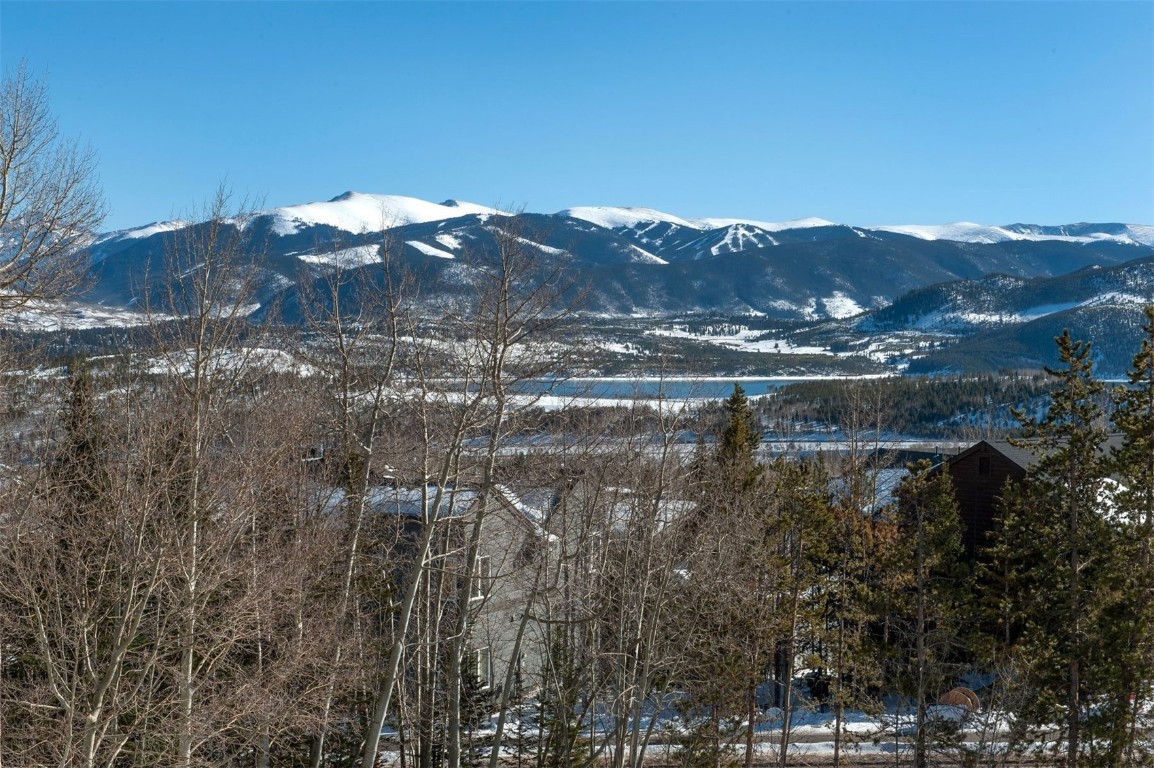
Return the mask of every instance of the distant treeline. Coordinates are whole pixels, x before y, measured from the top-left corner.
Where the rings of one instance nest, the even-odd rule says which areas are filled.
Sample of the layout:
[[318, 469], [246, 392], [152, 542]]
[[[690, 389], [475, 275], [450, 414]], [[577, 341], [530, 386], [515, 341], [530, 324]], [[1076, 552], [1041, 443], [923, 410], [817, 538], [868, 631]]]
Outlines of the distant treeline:
[[773, 395], [757, 400], [755, 410], [764, 430], [772, 434], [793, 434], [799, 431], [837, 429], [843, 431], [855, 423], [860, 427], [868, 426], [862, 419], [881, 425], [886, 432], [932, 437], [971, 437], [1006, 433], [1017, 424], [1011, 413], [1012, 408], [1028, 408], [1046, 401], [1049, 384], [1041, 373], [1004, 373], [995, 375], [920, 377], [902, 377], [862, 380], [849, 384], [843, 379], [805, 382], [789, 385]]

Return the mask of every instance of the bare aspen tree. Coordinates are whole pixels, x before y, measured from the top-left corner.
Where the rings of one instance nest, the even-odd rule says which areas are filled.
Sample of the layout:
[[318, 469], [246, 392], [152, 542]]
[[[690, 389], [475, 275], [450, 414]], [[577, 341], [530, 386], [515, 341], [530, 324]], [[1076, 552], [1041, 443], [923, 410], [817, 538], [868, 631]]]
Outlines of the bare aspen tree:
[[116, 449], [127, 439], [147, 439], [149, 423], [127, 397], [106, 394], [106, 387], [81, 367], [73, 371], [62, 421], [47, 423], [49, 436], [58, 425], [61, 433], [28, 471], [8, 475], [2, 489], [6, 498], [5, 533], [0, 544], [2, 623], [7, 658], [3, 678], [6, 732], [0, 754], [18, 764], [56, 763], [90, 766], [111, 764], [133, 748], [149, 726], [147, 714], [155, 692], [156, 648], [140, 641], [143, 626], [152, 620], [167, 565], [167, 552], [157, 544], [156, 494], [135, 459]]
[[244, 228], [228, 222], [229, 198], [222, 188], [207, 208], [201, 224], [179, 232], [170, 239], [162, 309], [179, 317], [171, 326], [172, 338], [158, 338], [158, 346], [172, 386], [171, 443], [169, 502], [174, 523], [176, 564], [171, 575], [169, 598], [179, 611], [175, 639], [178, 659], [173, 673], [177, 700], [172, 726], [177, 741], [173, 763], [191, 767], [194, 753], [205, 735], [199, 728], [199, 685], [212, 657], [201, 650], [208, 606], [222, 572], [210, 570], [227, 562], [230, 552], [214, 552], [211, 531], [222, 514], [235, 526], [244, 513], [219, 495], [223, 489], [208, 482], [209, 447], [223, 428], [224, 407], [244, 369], [244, 352], [233, 352], [244, 325], [251, 283], [241, 264], [249, 245]]
[[515, 382], [559, 372], [564, 356], [560, 343], [549, 334], [557, 324], [558, 302], [563, 285], [559, 265], [547, 263], [543, 255], [509, 222], [499, 220], [493, 228], [494, 249], [477, 254], [477, 300], [458, 321], [463, 321], [465, 364], [472, 360], [476, 371], [477, 433], [484, 436], [483, 451], [469, 459], [474, 468], [470, 471], [478, 491], [475, 513], [469, 525], [464, 561], [463, 585], [458, 598], [457, 624], [451, 645], [447, 671], [449, 743], [447, 753], [448, 768], [460, 767], [461, 702], [462, 684], [460, 677], [475, 611], [472, 600], [481, 540], [496, 499], [496, 468], [499, 451], [515, 426], [518, 404], [511, 401]]
[[90, 243], [104, 218], [104, 206], [96, 180], [94, 153], [75, 142], [61, 136], [49, 108], [47, 87], [22, 64], [5, 76], [0, 88], [0, 309], [18, 308], [30, 301], [56, 299], [81, 283], [88, 262], [84, 249]]
[[[222, 192], [208, 205], [203, 222], [173, 235], [170, 245], [165, 285], [149, 297], [177, 319], [154, 316], [157, 352], [151, 363], [161, 376], [153, 413], [159, 435], [149, 457], [163, 496], [158, 503], [171, 559], [163, 582], [164, 624], [156, 628], [164, 674], [171, 678], [170, 695], [158, 714], [158, 743], [167, 761], [184, 767], [200, 763], [204, 754], [253, 748], [261, 764], [269, 763], [273, 740], [286, 721], [263, 701], [266, 685], [277, 690], [276, 676], [289, 667], [304, 639], [293, 606], [303, 598], [291, 589], [302, 581], [290, 574], [308, 545], [301, 537], [301, 506], [309, 502], [293, 473], [300, 470], [301, 437], [282, 416], [277, 430], [263, 430], [265, 408], [276, 404], [265, 392], [277, 358], [259, 347], [263, 329], [247, 320], [257, 304], [254, 248], [244, 219], [230, 216], [227, 194]], [[236, 686], [235, 679], [249, 679], [250, 685]]]
[[341, 487], [343, 554], [337, 602], [339, 632], [331, 647], [331, 663], [322, 710], [321, 724], [312, 740], [309, 764], [315, 768], [323, 762], [331, 711], [350, 642], [354, 640], [358, 602], [355, 580], [361, 558], [372, 477], [386, 462], [387, 437], [382, 433], [385, 420], [399, 412], [397, 380], [413, 355], [405, 351], [406, 335], [413, 333], [411, 313], [417, 290], [396, 262], [394, 245], [386, 233], [378, 247], [378, 261], [371, 266], [380, 283], [373, 286], [364, 270], [349, 270], [335, 252], [333, 265], [303, 293], [300, 306], [315, 342], [302, 350], [304, 356], [327, 380], [321, 388], [326, 442], [317, 458], [325, 463], [325, 477]]
[[[604, 757], [614, 766], [640, 766], [657, 724], [656, 718], [642, 717], [649, 707], [661, 709], [686, 660], [680, 640], [673, 634], [675, 613], [673, 597], [684, 576], [676, 538], [676, 521], [693, 510], [686, 483], [688, 458], [676, 442], [689, 417], [684, 404], [658, 400], [650, 429], [641, 429], [636, 422], [627, 425], [609, 450], [592, 457], [568, 500], [564, 518], [557, 520], [568, 555], [558, 556], [560, 594], [548, 596], [557, 603], [553, 615], [545, 614], [553, 633], [547, 648], [564, 666], [545, 670], [545, 684], [556, 691], [555, 724], [562, 729], [561, 752], [547, 764], [591, 764]], [[575, 714], [591, 732], [588, 752], [573, 754], [578, 735], [566, 719]], [[608, 718], [608, 730], [593, 727], [599, 716]], [[642, 404], [632, 415], [648, 409]]]
[[428, 341], [417, 345], [407, 401], [412, 422], [420, 431], [418, 454], [426, 497], [422, 507], [421, 533], [412, 554], [414, 565], [403, 588], [395, 625], [395, 636], [362, 751], [362, 766], [370, 768], [376, 759], [381, 729], [390, 712], [417, 600], [431, 566], [439, 535], [457, 513], [446, 513], [452, 490], [463, 481], [476, 489], [476, 498], [470, 506], [459, 557], [460, 576], [454, 615], [456, 627], [449, 633], [445, 666], [447, 761], [455, 768], [460, 764], [462, 665], [470, 637], [472, 616], [468, 596], [472, 593], [480, 541], [493, 500], [495, 462], [508, 432], [511, 382], [556, 369], [557, 349], [549, 346], [549, 331], [558, 324], [557, 301], [562, 294], [561, 265], [551, 261], [518, 231], [512, 217], [497, 216], [490, 220], [491, 245], [477, 250], [456, 276], [467, 284], [463, 295], [448, 295], [440, 317], [421, 326]]

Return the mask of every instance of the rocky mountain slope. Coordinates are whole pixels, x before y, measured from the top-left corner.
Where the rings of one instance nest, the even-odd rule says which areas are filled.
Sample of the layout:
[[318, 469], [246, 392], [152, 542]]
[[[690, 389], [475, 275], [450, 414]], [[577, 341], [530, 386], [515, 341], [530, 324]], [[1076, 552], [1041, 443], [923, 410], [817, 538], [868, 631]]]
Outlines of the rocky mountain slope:
[[[381, 247], [413, 276], [415, 295], [428, 302], [469, 295], [486, 258], [503, 238], [563, 277], [565, 303], [579, 296], [587, 324], [607, 327], [621, 320], [655, 329], [670, 327], [673, 318], [727, 318], [748, 327], [735, 337], [716, 340], [741, 358], [741, 370], [782, 370], [803, 371], [815, 356], [839, 360], [860, 353], [867, 364], [919, 371], [1036, 367], [1051, 360], [1052, 337], [1066, 327], [1095, 341], [1104, 370], [1122, 372], [1128, 362], [1142, 304], [1154, 299], [1154, 226], [1118, 223], [990, 226], [967, 223], [859, 227], [816, 218], [779, 222], [725, 218], [689, 219], [645, 208], [575, 207], [552, 213], [508, 212], [452, 199], [438, 204], [413, 198], [347, 193], [327, 201], [278, 208], [227, 221], [219, 232], [235, 260], [255, 267], [257, 315], [274, 305], [288, 323], [302, 320], [300, 286], [341, 268], [371, 284], [382, 280]], [[8, 322], [19, 329], [80, 328], [133, 323], [134, 310], [173, 311], [172, 275], [189, 275], [201, 268], [198, 252], [211, 228], [207, 224], [171, 220], [99, 236], [91, 249], [92, 286], [82, 302], [53, 317], [53, 309], [31, 310]], [[684, 341], [719, 348], [712, 340]]]
[[[265, 296], [292, 289], [302, 277], [322, 273], [336, 264], [372, 271], [383, 239], [391, 243], [395, 253], [428, 281], [427, 295], [450, 289], [469, 268], [469, 258], [494, 246], [493, 228], [498, 225], [516, 231], [527, 249], [562, 264], [573, 284], [591, 287], [585, 309], [591, 313], [663, 315], [697, 312], [748, 313], [797, 320], [834, 318], [889, 305], [906, 292], [946, 281], [977, 278], [996, 272], [1023, 278], [1059, 275], [1091, 265], [1110, 266], [1154, 253], [1154, 227], [1116, 224], [988, 227], [968, 224], [863, 228], [814, 219], [778, 223], [735, 219], [685, 219], [657, 211], [635, 208], [571, 208], [553, 214], [523, 213], [508, 215], [487, 207], [452, 200], [439, 204], [403, 197], [346, 193], [329, 201], [273, 209], [232, 224], [245, 235], [245, 256], [262, 264]], [[196, 233], [201, 224], [164, 222], [102, 236], [93, 247], [94, 287], [88, 298], [113, 307], [138, 306], [146, 297], [154, 304], [178, 241]]]

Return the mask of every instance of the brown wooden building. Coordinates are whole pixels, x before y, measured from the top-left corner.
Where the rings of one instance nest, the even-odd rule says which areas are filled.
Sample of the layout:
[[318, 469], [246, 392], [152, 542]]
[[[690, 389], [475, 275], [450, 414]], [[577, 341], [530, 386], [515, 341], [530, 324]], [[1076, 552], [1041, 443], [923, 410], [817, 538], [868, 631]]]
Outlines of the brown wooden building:
[[1025, 449], [1016, 447], [1004, 440], [983, 440], [947, 460], [945, 466], [952, 480], [963, 525], [963, 543], [968, 555], [973, 558], [989, 543], [988, 538], [993, 528], [998, 505], [998, 498], [1008, 480], [1019, 481], [1024, 478], [1029, 468], [1036, 460], [1036, 456]]
[[[1040, 456], [1026, 447], [1013, 446], [1005, 439], [979, 442], [947, 460], [944, 465], [952, 480], [964, 528], [963, 543], [969, 557], [976, 557], [990, 543], [989, 536], [993, 530], [998, 508], [998, 499], [1008, 481], [1021, 481]], [[1112, 434], [1102, 446], [1104, 453], [1113, 450], [1120, 446], [1121, 436]]]

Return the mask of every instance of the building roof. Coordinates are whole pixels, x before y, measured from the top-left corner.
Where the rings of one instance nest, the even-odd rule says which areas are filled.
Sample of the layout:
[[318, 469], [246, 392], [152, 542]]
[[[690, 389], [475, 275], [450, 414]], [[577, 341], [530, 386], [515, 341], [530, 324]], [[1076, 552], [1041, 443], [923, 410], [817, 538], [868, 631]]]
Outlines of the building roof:
[[[949, 463], [955, 462], [978, 450], [981, 446], [985, 445], [993, 449], [1026, 472], [1043, 456], [1040, 452], [1034, 449], [1037, 444], [1030, 441], [1017, 441], [1017, 446], [1006, 439], [992, 439], [980, 441], [960, 453], [949, 459]], [[1109, 434], [1098, 450], [1101, 455], [1109, 455], [1119, 450], [1124, 442], [1124, 435], [1119, 433]]]

